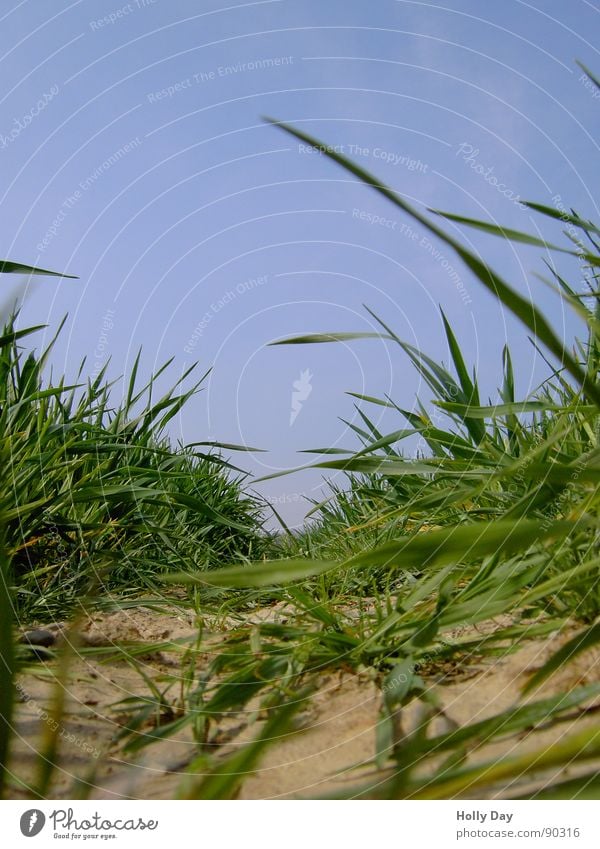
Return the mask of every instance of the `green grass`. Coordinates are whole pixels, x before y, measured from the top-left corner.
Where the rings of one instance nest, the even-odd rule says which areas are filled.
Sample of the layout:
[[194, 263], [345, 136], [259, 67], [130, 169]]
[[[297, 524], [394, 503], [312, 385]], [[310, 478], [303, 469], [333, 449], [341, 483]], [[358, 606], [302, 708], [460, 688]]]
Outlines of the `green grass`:
[[[332, 488], [331, 498], [313, 508], [312, 524], [279, 544], [289, 559], [250, 569], [224, 570], [208, 577], [208, 584], [236, 588], [280, 585], [279, 597], [297, 612], [292, 624], [245, 627], [227, 642], [232, 678], [216, 685], [219, 698], [238, 691], [239, 682], [264, 682], [261, 664], [269, 660], [297, 673], [297, 685], [315, 678], [320, 670], [342, 666], [372, 670], [380, 682], [382, 698], [372, 782], [353, 788], [350, 794], [403, 798], [436, 798], [494, 792], [510, 786], [510, 796], [531, 795], [535, 781], [548, 797], [547, 770], [559, 765], [579, 765], [583, 777], [556, 790], [557, 795], [585, 796], [596, 771], [600, 747], [600, 726], [566, 736], [560, 742], [525, 755], [489, 763], [476, 756], [483, 741], [518, 738], [541, 725], [557, 727], [599, 692], [597, 683], [528, 703], [518, 693], [514, 706], [490, 719], [439, 733], [433, 725], [442, 710], [438, 692], [427, 683], [427, 668], [443, 659], [458, 664], [472, 653], [485, 657], [577, 622], [581, 630], [528, 683], [531, 690], [600, 640], [596, 619], [600, 613], [598, 538], [598, 496], [599, 330], [596, 288], [578, 294], [554, 272], [554, 283], [567, 303], [586, 323], [588, 336], [568, 349], [542, 314], [464, 246], [371, 175], [337, 154], [325, 154], [414, 218], [452, 248], [482, 283], [535, 334], [535, 342], [555, 361], [544, 384], [531, 398], [517, 398], [511, 352], [503, 350], [497, 402], [482, 400], [475, 372], [467, 367], [453, 330], [443, 315], [451, 366], [443, 366], [401, 339], [372, 312], [384, 338], [416, 367], [434, 397], [414, 412], [403, 409], [393, 399], [358, 396], [359, 425], [351, 425], [361, 446], [357, 451], [317, 450], [335, 456], [314, 464], [316, 468], [346, 472], [349, 488]], [[592, 283], [600, 260], [596, 226], [574, 214], [568, 218], [586, 240], [585, 250], [567, 248], [588, 263]], [[346, 343], [366, 335], [330, 332], [281, 340], [278, 344]], [[455, 627], [470, 628], [506, 615], [511, 623], [482, 638], [474, 629], [466, 642], [453, 637]], [[392, 433], [380, 433], [368, 408], [382, 405], [397, 412], [398, 424]], [[398, 724], [408, 704], [422, 702], [422, 721], [410, 734], [398, 736]], [[512, 240], [551, 247], [532, 237], [460, 218], [460, 222]], [[403, 456], [402, 439], [420, 435], [428, 448], [417, 458]], [[283, 128], [295, 137], [326, 150], [320, 141], [289, 127]], [[261, 652], [241, 652], [252, 635]], [[266, 694], [277, 688], [269, 678], [262, 685]], [[232, 643], [239, 646], [241, 654], [231, 654]]]
[[122, 402], [114, 404], [102, 371], [93, 381], [84, 381], [82, 366], [76, 386], [44, 383], [43, 373], [52, 347], [25, 355], [15, 334], [15, 324], [12, 318], [2, 332], [7, 343], [0, 350], [0, 428], [7, 478], [2, 497], [6, 546], [17, 608], [21, 617], [42, 619], [65, 612], [70, 603], [95, 588], [117, 592], [130, 588], [156, 587], [157, 575], [183, 565], [192, 570], [211, 569], [231, 560], [260, 555], [266, 539], [260, 532], [260, 504], [241, 492], [242, 475], [232, 469], [216, 450], [172, 446], [166, 431], [167, 424], [200, 388], [203, 379], [186, 387], [191, 368], [164, 396], [154, 399], [154, 384], [169, 364], [158, 371], [147, 384], [137, 387], [138, 355]]
[[[114, 387], [107, 383], [104, 370], [93, 379], [86, 379], [82, 362], [75, 385], [48, 380], [45, 376], [53, 342], [41, 352], [22, 348], [41, 327], [16, 329], [17, 316], [10, 316], [0, 335], [0, 796], [4, 791], [14, 703], [14, 676], [29, 654], [16, 643], [16, 631], [36, 622], [46, 625], [111, 598], [139, 597], [144, 590], [156, 590], [162, 573], [185, 567], [190, 572], [214, 569], [225, 563], [260, 556], [270, 538], [262, 529], [261, 502], [243, 492], [244, 473], [223, 458], [218, 445], [172, 446], [166, 426], [201, 387], [205, 376], [190, 384], [191, 368], [163, 396], [155, 397], [156, 380], [168, 369], [168, 362], [144, 385], [137, 385], [140, 356], [136, 359], [123, 399], [113, 402]], [[54, 733], [45, 742], [48, 759], [40, 758], [40, 776], [35, 793], [43, 795], [50, 779], [58, 742]], [[3, 261], [2, 272], [55, 273]], [[67, 676], [66, 666], [57, 680], [57, 716], [62, 712], [61, 679]]]

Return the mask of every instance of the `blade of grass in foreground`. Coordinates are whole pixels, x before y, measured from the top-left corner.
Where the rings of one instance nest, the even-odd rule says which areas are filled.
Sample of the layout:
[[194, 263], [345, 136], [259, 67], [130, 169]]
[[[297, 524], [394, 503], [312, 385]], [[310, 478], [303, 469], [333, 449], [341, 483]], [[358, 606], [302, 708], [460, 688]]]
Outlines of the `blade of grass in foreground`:
[[399, 194], [380, 181], [373, 175], [346, 157], [330, 149], [320, 140], [289, 125], [266, 117], [265, 120], [282, 129], [289, 134], [315, 148], [334, 161], [396, 205], [451, 248], [487, 289], [520, 319], [523, 323], [548, 349], [568, 371], [599, 408], [600, 406], [600, 390], [594, 381], [585, 372], [556, 335], [548, 321], [532, 302], [519, 294], [495, 272], [473, 253], [405, 201]]
[[586, 75], [595, 86], [600, 90], [600, 81], [580, 60], [576, 60], [576, 64], [583, 70]]
[[14, 262], [4, 260], [0, 260], [0, 273], [15, 273], [30, 274], [61, 277], [72, 279], [80, 279], [75, 275], [68, 274], [49, 270]]
[[576, 523], [556, 521], [550, 526], [541, 521], [525, 520], [517, 523], [510, 521], [482, 522], [462, 527], [438, 530], [392, 541], [374, 549], [362, 552], [343, 562], [297, 559], [265, 561], [195, 574], [180, 572], [164, 576], [161, 580], [172, 583], [234, 588], [256, 588], [285, 584], [316, 576], [333, 568], [401, 564], [403, 569], [435, 564], [439, 565], [477, 559], [496, 552], [509, 553], [525, 549], [541, 540], [563, 538], [577, 528]]
[[540, 788], [534, 791], [524, 794], [512, 795], [506, 798], [524, 800], [549, 800], [553, 801], [560, 800], [592, 800], [597, 801], [600, 796], [600, 776], [595, 768], [577, 778]]
[[512, 242], [517, 242], [579, 257], [593, 264], [598, 264], [600, 258], [596, 255], [561, 247], [517, 230], [487, 223], [479, 220], [431, 208], [429, 211], [450, 221], [477, 229], [494, 236], [498, 236]]
[[494, 785], [503, 780], [514, 781], [515, 776], [523, 777], [532, 774], [536, 775], [546, 769], [568, 765], [581, 764], [585, 761], [596, 759], [600, 756], [600, 729], [592, 728], [571, 736], [565, 740], [516, 757], [500, 757], [483, 764], [459, 770], [453, 777], [444, 778], [443, 774], [408, 794], [413, 799], [449, 799], [461, 794], [476, 793], [478, 787]]
[[517, 552], [543, 540], [564, 538], [578, 528], [574, 522], [556, 521], [549, 525], [545, 521], [523, 520], [519, 522], [507, 521], [481, 522], [422, 533], [412, 537], [392, 541], [374, 549], [362, 552], [349, 559], [344, 565], [349, 566], [385, 565], [397, 562], [403, 569], [435, 564], [439, 565], [477, 559], [492, 554]]
[[556, 671], [570, 662], [574, 657], [592, 647], [600, 642], [600, 623], [596, 623], [586, 630], [578, 634], [558, 650], [532, 677], [524, 688], [522, 693], [527, 694], [541, 684]]
[[312, 577], [340, 565], [332, 561], [313, 561], [305, 559], [282, 560], [266, 561], [205, 572], [200, 574], [176, 573], [164, 576], [161, 580], [169, 583], [202, 585], [219, 587], [240, 588], [256, 588], [284, 584]]
[[[240, 749], [204, 775], [193, 775], [183, 782], [177, 797], [181, 799], [232, 799], [236, 797], [243, 782], [255, 768], [260, 758], [268, 746], [276, 742], [289, 731], [291, 721], [294, 715], [304, 704], [311, 692], [311, 688], [306, 688], [284, 704], [272, 708], [270, 716], [255, 739]], [[206, 759], [204, 755], [197, 764], [192, 764], [190, 772], [205, 768]]]
[[578, 216], [559, 211], [556, 208], [530, 201], [523, 201], [524, 204], [535, 211], [565, 223], [571, 224], [590, 233], [600, 234], [600, 228], [591, 222]]
[[293, 344], [316, 344], [336, 342], [352, 341], [366, 339], [386, 339], [394, 341], [394, 337], [376, 332], [334, 332], [330, 333], [322, 333], [306, 334], [297, 337], [287, 338], [269, 343], [270, 346]]
[[0, 529], [0, 536], [0, 799], [4, 797], [4, 788], [6, 781], [6, 772], [11, 732], [11, 724], [14, 700], [14, 675], [13, 618], [12, 602], [9, 589], [9, 565], [5, 550], [4, 537], [4, 530]]

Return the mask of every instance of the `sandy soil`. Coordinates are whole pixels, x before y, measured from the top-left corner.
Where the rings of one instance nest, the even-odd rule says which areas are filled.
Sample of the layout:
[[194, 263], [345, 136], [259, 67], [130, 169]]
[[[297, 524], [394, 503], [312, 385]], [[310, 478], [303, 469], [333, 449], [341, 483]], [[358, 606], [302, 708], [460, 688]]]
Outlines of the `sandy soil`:
[[[72, 798], [80, 793], [75, 782], [87, 785], [90, 798], [173, 798], [196, 751], [189, 728], [133, 754], [125, 751], [120, 736], [125, 715], [117, 702], [151, 692], [136, 667], [125, 660], [121, 651], [109, 652], [110, 646], [127, 645], [134, 654], [136, 643], [163, 644], [136, 656], [137, 666], [161, 690], [178, 677], [184, 650], [198, 635], [193, 614], [182, 607], [161, 611], [140, 607], [114, 613], [96, 614], [78, 623], [79, 643], [86, 651], [74, 653], [69, 667], [64, 712], [59, 726], [60, 758], [50, 791], [51, 798]], [[373, 758], [381, 694], [369, 675], [340, 671], [324, 674], [308, 708], [298, 717], [297, 730], [270, 746], [256, 771], [245, 780], [240, 796], [246, 799], [315, 797], [343, 792], [360, 785], [370, 770], [356, 766]], [[511, 706], [529, 675], [540, 666], [574, 633], [571, 628], [544, 639], [527, 642], [517, 651], [470, 664], [465, 669], [433, 670], [425, 679], [436, 688], [448, 726], [484, 719]], [[18, 685], [21, 700], [17, 710], [11, 769], [15, 778], [30, 782], [36, 776], [36, 762], [51, 720], [49, 710], [54, 690], [49, 663], [40, 662], [21, 675]], [[486, 745], [477, 755], [486, 758], [508, 756], [550, 744], [562, 736], [599, 722], [591, 710], [577, 712], [563, 724]], [[600, 649], [585, 652], [536, 691], [535, 699], [598, 680]], [[252, 738], [256, 728], [255, 715], [242, 713], [219, 728], [225, 754]], [[277, 621], [285, 618], [287, 609], [276, 606], [255, 613], [256, 621]], [[405, 729], [416, 721], [417, 705], [404, 711], [402, 722]], [[209, 660], [211, 637], [205, 635], [199, 664]], [[546, 774], [545, 779], [573, 777], [567, 769], [558, 775]], [[486, 623], [490, 631], [506, 622]], [[496, 795], [511, 796], [509, 785]], [[178, 695], [172, 685], [167, 697]], [[226, 627], [227, 621], [213, 624]]]

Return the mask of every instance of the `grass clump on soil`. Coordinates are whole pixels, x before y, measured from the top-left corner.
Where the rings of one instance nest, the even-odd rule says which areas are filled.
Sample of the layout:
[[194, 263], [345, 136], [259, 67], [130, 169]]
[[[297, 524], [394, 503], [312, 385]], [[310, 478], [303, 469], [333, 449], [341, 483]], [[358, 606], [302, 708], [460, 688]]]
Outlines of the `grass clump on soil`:
[[67, 611], [69, 603], [91, 590], [121, 592], [155, 586], [157, 576], [173, 568], [210, 569], [232, 560], [258, 554], [264, 544], [260, 534], [259, 503], [241, 492], [241, 478], [217, 452], [172, 446], [164, 428], [199, 388], [202, 380], [182, 390], [192, 368], [158, 400], [153, 397], [154, 385], [168, 363], [142, 387], [135, 385], [140, 361], [138, 355], [122, 402], [116, 406], [111, 400], [111, 387], [105, 380], [104, 372], [82, 384], [83, 363], [75, 386], [43, 382], [43, 372], [52, 347], [24, 354], [19, 340], [31, 330], [16, 331], [13, 318], [4, 328], [0, 353], [0, 431], [5, 458], [2, 512], [5, 517], [4, 531], [16, 607], [21, 617], [38, 618]]

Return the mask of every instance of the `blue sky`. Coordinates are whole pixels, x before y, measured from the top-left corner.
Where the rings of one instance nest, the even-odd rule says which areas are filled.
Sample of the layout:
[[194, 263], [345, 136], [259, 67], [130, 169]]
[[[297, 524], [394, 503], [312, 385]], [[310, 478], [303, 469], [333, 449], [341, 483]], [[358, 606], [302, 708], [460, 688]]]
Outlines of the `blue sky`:
[[[49, 335], [66, 312], [69, 320], [54, 352], [53, 369], [73, 375], [85, 355], [90, 374], [110, 357], [109, 375], [127, 374], [141, 345], [145, 375], [173, 356], [172, 380], [197, 359], [200, 372], [213, 368], [204, 388], [172, 427], [173, 438], [192, 442], [211, 439], [267, 447], [269, 453], [243, 456], [243, 464], [259, 477], [304, 462], [297, 450], [321, 446], [357, 447], [343, 420], [358, 421], [350, 391], [393, 396], [404, 408], [429, 395], [400, 351], [381, 341], [269, 348], [268, 342], [295, 333], [375, 329], [363, 303], [382, 316], [399, 335], [435, 358], [448, 359], [439, 313], [441, 304], [489, 396], [496, 397], [503, 345], [508, 341], [518, 368], [518, 388], [524, 396], [545, 376], [522, 327], [493, 300], [442, 245], [424, 242], [424, 231], [326, 158], [302, 149], [296, 141], [260, 119], [264, 114], [288, 121], [346, 152], [418, 206], [444, 209], [561, 239], [560, 227], [520, 207], [519, 198], [574, 207], [582, 214], [596, 219], [599, 97], [582, 79], [576, 58], [598, 73], [599, 7], [585, 0], [488, 3], [451, 0], [444, 4], [399, 0], [269, 0], [251, 3], [131, 0], [127, 3], [24, 0], [2, 13], [0, 156], [3, 180], [0, 210], [4, 257], [78, 274], [77, 282], [41, 278], [27, 285], [21, 323], [49, 322]], [[542, 252], [465, 230], [462, 236], [521, 292], [529, 293], [570, 340], [578, 326], [534, 273], [544, 271]], [[320, 498], [321, 473], [308, 471], [257, 485], [291, 524], [299, 523], [306, 510], [305, 496]], [[404, 426], [397, 418], [370, 408], [383, 433]], [[578, 283], [578, 265], [562, 261], [558, 267]]]

